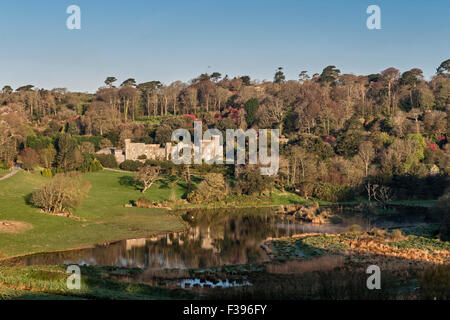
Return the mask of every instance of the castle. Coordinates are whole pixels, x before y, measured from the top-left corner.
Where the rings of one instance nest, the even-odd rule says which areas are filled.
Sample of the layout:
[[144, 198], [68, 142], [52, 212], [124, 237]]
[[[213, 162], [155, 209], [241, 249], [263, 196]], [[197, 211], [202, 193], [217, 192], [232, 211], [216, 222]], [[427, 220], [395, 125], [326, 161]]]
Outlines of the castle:
[[[144, 162], [147, 160], [170, 160], [173, 147], [179, 149], [183, 147], [183, 144], [178, 144], [174, 147], [170, 142], [166, 143], [164, 148], [157, 144], [132, 143], [130, 139], [125, 139], [125, 146], [124, 150], [116, 148], [105, 148], [98, 151], [97, 154], [113, 154], [118, 164], [122, 163], [126, 160], [138, 160]], [[212, 136], [211, 140], [200, 140], [202, 151], [202, 157], [205, 162], [213, 159], [217, 153], [223, 151], [219, 144], [220, 136]], [[191, 144], [194, 150], [197, 148]]]

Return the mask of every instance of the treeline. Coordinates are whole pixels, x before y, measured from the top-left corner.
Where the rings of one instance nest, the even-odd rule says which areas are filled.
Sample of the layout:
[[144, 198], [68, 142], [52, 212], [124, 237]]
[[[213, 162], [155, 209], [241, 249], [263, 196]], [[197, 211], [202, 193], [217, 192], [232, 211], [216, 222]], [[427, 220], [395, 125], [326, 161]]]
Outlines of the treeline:
[[[14, 90], [9, 86], [4, 86], [0, 98], [0, 162], [6, 167], [21, 158], [24, 163], [31, 153], [38, 164], [43, 167], [68, 171], [89, 166], [85, 156], [105, 147], [123, 146], [125, 139], [142, 142], [163, 144], [169, 141], [173, 130], [181, 127], [191, 129], [194, 120], [202, 120], [205, 128], [217, 128], [221, 130], [236, 128], [279, 128], [288, 142], [282, 146], [280, 171], [273, 184], [283, 189], [293, 190], [307, 197], [314, 196], [329, 200], [348, 200], [357, 195], [378, 196], [382, 186], [399, 198], [435, 198], [441, 195], [448, 184], [450, 149], [448, 144], [450, 101], [450, 59], [439, 64], [435, 77], [426, 82], [420, 69], [414, 68], [403, 73], [392, 67], [375, 74], [365, 75], [342, 74], [335, 66], [327, 66], [321, 74], [310, 75], [304, 70], [299, 75], [299, 79], [286, 81], [282, 67], [276, 71], [273, 81], [260, 83], [245, 76], [230, 78], [219, 73], [203, 74], [187, 83], [178, 81], [166, 86], [157, 80], [138, 84], [131, 77], [116, 87], [117, 79], [109, 76], [95, 94], [72, 93], [64, 89], [43, 90], [29, 85]], [[239, 170], [234, 170], [234, 175], [239, 176]]]

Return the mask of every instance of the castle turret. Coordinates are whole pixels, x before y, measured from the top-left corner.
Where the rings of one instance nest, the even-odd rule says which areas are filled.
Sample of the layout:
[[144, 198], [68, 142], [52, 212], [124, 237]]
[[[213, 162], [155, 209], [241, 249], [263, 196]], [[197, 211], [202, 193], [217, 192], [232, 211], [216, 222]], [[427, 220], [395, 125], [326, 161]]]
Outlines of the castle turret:
[[131, 154], [132, 154], [131, 149], [131, 139], [125, 139], [125, 160], [130, 160]]

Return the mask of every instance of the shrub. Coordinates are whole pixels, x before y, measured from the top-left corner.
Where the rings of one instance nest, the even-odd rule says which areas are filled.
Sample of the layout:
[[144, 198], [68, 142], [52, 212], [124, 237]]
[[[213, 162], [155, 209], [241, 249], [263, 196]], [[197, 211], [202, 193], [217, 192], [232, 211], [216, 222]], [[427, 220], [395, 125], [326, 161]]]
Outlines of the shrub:
[[82, 175], [77, 172], [71, 172], [73, 173], [61, 174], [56, 176], [48, 183], [44, 185], [41, 189], [37, 190], [32, 193], [31, 202], [35, 206], [43, 209], [46, 213], [55, 214], [70, 212], [71, 209], [79, 205], [80, 202], [83, 197], [87, 196], [90, 186], [89, 182], [82, 179]]
[[39, 156], [37, 152], [33, 149], [29, 148], [24, 148], [26, 149], [22, 150], [19, 156], [19, 160], [23, 161], [22, 162], [22, 168], [26, 170], [31, 170], [35, 167], [39, 165]]
[[10, 167], [7, 163], [1, 162], [0, 163], [0, 169], [6, 170], [10, 169]]
[[47, 169], [43, 169], [41, 172], [41, 175], [44, 177], [49, 177], [49, 178], [53, 177], [53, 174], [51, 169], [45, 168]]
[[146, 160], [147, 158], [148, 157], [144, 154], [141, 155], [137, 157], [139, 158], [137, 159], [142, 160]]
[[390, 235], [391, 239], [396, 240], [400, 240], [405, 237], [404, 236], [401, 230], [400, 229], [396, 229], [392, 231]]
[[295, 192], [309, 200], [310, 195], [311, 197], [313, 192], [314, 186], [314, 184], [309, 182], [301, 182], [295, 186]]
[[246, 102], [244, 106], [245, 110], [245, 119], [248, 125], [248, 127], [252, 127], [256, 120], [257, 115], [257, 111], [259, 107], [259, 103], [258, 99], [254, 98], [252, 98]]
[[113, 146], [110, 140], [106, 138], [102, 139], [99, 143], [99, 148], [102, 149], [107, 148], [111, 148]]
[[118, 165], [115, 156], [110, 154], [107, 155], [99, 154], [97, 156], [96, 154], [96, 159], [99, 161], [104, 168], [118, 168]]
[[123, 162], [119, 165], [120, 169], [127, 171], [138, 171], [143, 165], [144, 164], [139, 161], [127, 160]]
[[52, 143], [52, 139], [50, 137], [42, 136], [35, 136], [31, 135], [26, 137], [26, 146], [27, 148], [31, 148], [37, 150], [49, 147]]
[[251, 195], [255, 194], [262, 195], [263, 192], [271, 188], [273, 184], [273, 178], [269, 176], [264, 176], [260, 174], [259, 168], [248, 167], [243, 169], [239, 175], [238, 180], [236, 184], [236, 190], [238, 194], [242, 194]]
[[95, 158], [90, 164], [89, 168], [89, 172], [95, 172], [103, 170], [103, 167], [99, 160], [98, 160]]
[[91, 153], [91, 154], [95, 152], [95, 147], [93, 143], [88, 141], [83, 141], [80, 147], [81, 152], [86, 153]]
[[312, 196], [322, 200], [331, 201], [349, 201], [354, 199], [354, 193], [352, 188], [348, 186], [342, 185], [334, 185], [327, 183], [315, 183], [312, 189]]
[[135, 205], [140, 208], [151, 208], [155, 207], [155, 203], [152, 201], [144, 197], [140, 197], [136, 202], [135, 200]]
[[50, 145], [49, 147], [41, 149], [39, 149], [38, 154], [39, 152], [39, 157], [41, 165], [46, 168], [51, 168], [51, 167], [54, 162], [57, 152], [53, 145]]
[[374, 234], [372, 235], [374, 235], [378, 237], [383, 237], [383, 239], [386, 234], [386, 230], [382, 229], [375, 228], [370, 231]]
[[91, 143], [94, 147], [95, 150], [101, 149], [100, 144], [104, 139], [103, 137], [99, 136], [84, 136], [74, 135], [73, 137], [78, 145], [80, 146], [84, 146], [82, 145], [87, 142]]
[[204, 180], [200, 183], [195, 191], [191, 192], [188, 196], [188, 201], [195, 203], [202, 203], [206, 202], [219, 201], [224, 199], [228, 194], [228, 186], [222, 174], [216, 173], [210, 173], [206, 175]]

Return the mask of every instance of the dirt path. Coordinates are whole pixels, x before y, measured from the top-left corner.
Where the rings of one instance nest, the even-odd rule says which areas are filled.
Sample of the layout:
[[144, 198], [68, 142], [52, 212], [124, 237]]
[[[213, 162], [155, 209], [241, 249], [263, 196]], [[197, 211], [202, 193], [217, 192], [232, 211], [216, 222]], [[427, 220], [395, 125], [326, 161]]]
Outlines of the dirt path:
[[0, 178], [0, 181], [5, 180], [13, 176], [18, 173], [19, 169], [19, 167], [14, 167], [13, 171], [10, 173]]

